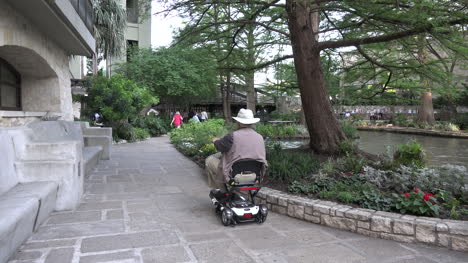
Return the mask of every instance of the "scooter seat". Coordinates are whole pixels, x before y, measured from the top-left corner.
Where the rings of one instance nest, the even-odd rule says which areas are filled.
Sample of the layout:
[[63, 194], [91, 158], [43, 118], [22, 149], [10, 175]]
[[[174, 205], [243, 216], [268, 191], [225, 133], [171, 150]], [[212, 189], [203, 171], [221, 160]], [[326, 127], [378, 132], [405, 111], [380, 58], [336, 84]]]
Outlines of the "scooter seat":
[[257, 176], [256, 174], [251, 172], [246, 172], [248, 173], [243, 173], [237, 174], [234, 176], [234, 180], [236, 183], [237, 184], [241, 185], [250, 184], [254, 184], [256, 181]]

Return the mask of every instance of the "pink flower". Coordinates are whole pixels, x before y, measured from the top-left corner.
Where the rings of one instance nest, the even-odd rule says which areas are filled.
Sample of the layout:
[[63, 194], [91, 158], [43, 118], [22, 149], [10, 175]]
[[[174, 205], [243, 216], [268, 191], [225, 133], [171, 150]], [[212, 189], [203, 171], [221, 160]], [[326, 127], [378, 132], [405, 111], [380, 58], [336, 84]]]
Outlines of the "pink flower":
[[340, 176], [344, 177], [348, 176], [344, 173], [340, 174]]
[[362, 174], [365, 172], [363, 171], [358, 172]]
[[419, 189], [415, 187], [414, 190], [415, 193], [418, 193], [419, 191]]
[[404, 193], [405, 198], [406, 197], [409, 197], [411, 195], [408, 193]]

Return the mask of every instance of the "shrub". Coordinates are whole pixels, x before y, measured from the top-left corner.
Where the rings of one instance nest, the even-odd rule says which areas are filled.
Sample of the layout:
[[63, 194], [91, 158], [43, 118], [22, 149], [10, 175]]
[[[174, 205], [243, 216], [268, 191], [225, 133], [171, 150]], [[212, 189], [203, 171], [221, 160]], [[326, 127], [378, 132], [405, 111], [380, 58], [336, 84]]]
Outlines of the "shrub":
[[468, 128], [468, 113], [458, 113], [454, 119], [453, 118], [452, 123], [456, 124], [459, 128], [459, 129], [463, 130], [467, 130]]
[[401, 213], [405, 214], [407, 213], [411, 214], [416, 215], [428, 216], [439, 215], [440, 206], [437, 204], [437, 200], [433, 194], [422, 191], [415, 187], [413, 191], [402, 194], [393, 194], [395, 201], [395, 209]]
[[347, 154], [346, 157], [341, 158], [336, 160], [335, 168], [342, 172], [351, 172], [355, 174], [360, 173], [364, 168], [367, 164], [367, 162], [363, 159], [355, 155], [353, 155]]
[[392, 121], [393, 124], [399, 126], [406, 127], [408, 124], [408, 119], [406, 115], [401, 113], [399, 113], [395, 115]]
[[304, 127], [299, 125], [281, 125], [261, 124], [257, 124], [255, 130], [265, 138], [283, 138], [292, 137], [300, 135], [305, 135], [303, 134], [307, 131], [304, 131]]
[[[176, 147], [184, 153], [192, 156], [196, 155], [204, 157], [209, 155], [206, 154], [214, 151], [213, 148], [209, 148], [206, 145], [212, 144], [212, 138], [217, 137], [222, 137], [227, 133], [227, 129], [225, 128], [223, 119], [210, 119], [202, 123], [190, 122], [181, 126], [181, 128], [173, 129], [170, 134], [170, 138], [172, 143], [176, 145]], [[203, 146], [205, 150], [201, 150]]]
[[281, 113], [274, 111], [270, 113], [270, 119], [275, 120], [288, 121], [292, 121], [299, 122], [300, 120], [300, 112]]
[[143, 140], [148, 138], [151, 137], [149, 132], [145, 129], [141, 128], [134, 128], [135, 134], [135, 139], [138, 140]]
[[130, 124], [127, 122], [123, 121], [121, 122], [113, 123], [112, 129], [113, 127], [112, 133], [114, 141], [126, 140], [130, 142], [136, 141], [137, 140], [137, 136], [134, 127]]
[[308, 176], [313, 173], [317, 172], [319, 168], [319, 162], [309, 153], [296, 152], [280, 151], [275, 150], [267, 152], [267, 158], [269, 165], [267, 171], [267, 175], [273, 179], [279, 181], [289, 184], [296, 180], [300, 180]]
[[150, 94], [146, 87], [140, 87], [135, 84], [135, 82], [126, 79], [120, 75], [114, 75], [109, 79], [99, 76], [93, 77], [91, 80], [91, 85], [88, 89], [88, 96], [84, 97], [84, 101], [86, 105], [85, 115], [88, 116], [96, 112], [101, 113], [104, 124], [113, 127], [113, 125], [119, 122], [126, 121], [132, 116], [137, 116], [144, 107], [150, 104], [154, 104], [158, 102], [158, 99]]
[[357, 134], [357, 130], [353, 122], [348, 120], [341, 120], [340, 123], [343, 131], [345, 135], [348, 139], [354, 139], [358, 138]]
[[158, 135], [165, 134], [169, 131], [170, 127], [169, 128], [170, 121], [168, 121], [160, 117], [148, 116], [144, 116], [138, 115], [138, 116], [131, 118], [131, 119], [130, 123], [135, 127], [145, 129], [149, 132], [151, 136], [156, 136]]
[[425, 166], [426, 162], [426, 155], [422, 147], [418, 142], [413, 140], [405, 144], [399, 146], [399, 147], [394, 154], [394, 162], [398, 165], [402, 165], [409, 166], [413, 165], [416, 166], [421, 167]]
[[352, 154], [356, 152], [358, 148], [356, 143], [350, 139], [346, 139], [348, 140], [344, 140], [339, 143], [339, 150], [340, 154], [345, 155]]
[[359, 202], [359, 205], [364, 208], [377, 210], [382, 211], [391, 211], [393, 204], [393, 199], [384, 195], [381, 191], [375, 188], [371, 188], [367, 190], [363, 190], [362, 193], [361, 198]]
[[384, 190], [396, 192], [407, 192], [416, 187], [427, 192], [433, 192], [435, 187], [436, 187], [447, 192], [453, 197], [460, 198], [462, 202], [468, 203], [468, 177], [467, 168], [463, 166], [449, 165], [444, 165], [437, 168], [426, 168], [401, 166], [395, 170], [380, 170], [368, 166], [364, 168], [364, 173], [361, 173], [357, 176], [362, 180], [368, 182]]

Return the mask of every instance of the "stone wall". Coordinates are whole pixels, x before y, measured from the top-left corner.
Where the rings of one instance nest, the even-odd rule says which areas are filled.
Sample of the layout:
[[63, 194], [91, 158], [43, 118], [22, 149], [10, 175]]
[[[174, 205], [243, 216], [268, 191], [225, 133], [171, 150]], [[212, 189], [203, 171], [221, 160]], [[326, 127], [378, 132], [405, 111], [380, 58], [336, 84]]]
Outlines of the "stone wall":
[[67, 53], [54, 42], [43, 32], [39, 30], [29, 21], [14, 9], [4, 0], [0, 0], [0, 57], [12, 65], [21, 74], [22, 100], [22, 111], [47, 112], [56, 112], [60, 114], [64, 120], [73, 120], [73, 115], [70, 82], [69, 57]]
[[257, 196], [259, 203], [266, 204], [271, 211], [310, 222], [357, 233], [373, 237], [411, 243], [422, 243], [440, 246], [459, 251], [468, 251], [468, 221], [445, 220], [434, 218], [412, 216], [366, 209], [357, 208], [328, 201], [315, 200], [291, 195], [280, 191], [263, 187]]

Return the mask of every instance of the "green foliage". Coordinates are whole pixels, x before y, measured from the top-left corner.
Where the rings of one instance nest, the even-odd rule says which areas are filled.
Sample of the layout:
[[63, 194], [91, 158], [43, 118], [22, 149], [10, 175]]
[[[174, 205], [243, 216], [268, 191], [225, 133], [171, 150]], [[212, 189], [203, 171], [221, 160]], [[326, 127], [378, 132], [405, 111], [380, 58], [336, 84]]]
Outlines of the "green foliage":
[[135, 135], [135, 139], [138, 140], [142, 140], [146, 139], [150, 137], [150, 133], [145, 129], [141, 128], [134, 128]]
[[346, 139], [348, 140], [344, 140], [339, 143], [339, 150], [340, 154], [345, 155], [353, 154], [358, 150], [356, 142], [350, 139]]
[[336, 169], [344, 173], [348, 173], [350, 172], [354, 174], [357, 174], [362, 172], [367, 164], [366, 160], [356, 155], [347, 154], [345, 157], [337, 159], [335, 165], [335, 169]]
[[423, 192], [416, 188], [415, 187], [414, 191], [408, 193], [402, 194], [393, 194], [394, 199], [394, 203], [395, 209], [401, 213], [405, 214], [407, 213], [415, 215], [430, 216], [439, 215], [440, 207], [437, 203], [437, 199], [431, 194]]
[[299, 136], [303, 134], [302, 127], [303, 126], [297, 125], [279, 125], [263, 124], [259, 123], [258, 125], [257, 123], [255, 130], [265, 138], [285, 138]]
[[458, 113], [454, 119], [451, 121], [459, 127], [459, 129], [464, 130], [468, 130], [468, 113]]
[[362, 193], [360, 201], [360, 206], [364, 208], [377, 210], [380, 211], [390, 211], [393, 205], [393, 200], [392, 198], [387, 196], [381, 191], [376, 188], [371, 188], [367, 190], [363, 190]]
[[91, 2], [93, 6], [94, 14], [95, 40], [96, 38], [97, 54], [103, 54], [104, 59], [112, 56], [117, 57], [122, 54], [125, 46], [125, 32], [127, 24], [126, 23], [126, 12], [120, 1], [112, 0], [92, 0]]
[[392, 121], [393, 124], [397, 126], [406, 127], [408, 124], [408, 118], [405, 114], [401, 113], [397, 113], [394, 117]]
[[181, 128], [173, 129], [170, 134], [171, 143], [175, 144], [177, 148], [187, 155], [192, 156], [196, 156], [205, 157], [212, 153], [216, 152], [214, 148], [206, 145], [212, 145], [211, 139], [215, 137], [222, 137], [227, 133], [227, 129], [225, 128], [223, 119], [210, 119], [206, 121], [199, 123], [194, 122], [190, 122], [181, 126]]
[[162, 47], [154, 50], [146, 49], [135, 50], [129, 61], [120, 65], [117, 71], [140, 85], [149, 87], [152, 93], [157, 96], [166, 99], [171, 99], [176, 101], [180, 104], [193, 102], [205, 98], [213, 96], [216, 89], [216, 61], [206, 50], [193, 48], [164, 48]]
[[166, 134], [170, 129], [170, 121], [166, 118], [162, 117], [148, 116], [144, 116], [138, 115], [138, 116], [131, 118], [130, 122], [133, 126], [147, 130], [151, 136], [157, 136], [162, 134]]
[[104, 77], [96, 76], [91, 79], [91, 87], [88, 88], [88, 95], [84, 100], [86, 104], [86, 108], [85, 112], [87, 117], [96, 112], [101, 113], [104, 124], [110, 126], [114, 123], [122, 121], [126, 121], [132, 116], [137, 116], [142, 109], [148, 105], [157, 103], [158, 99], [150, 94], [145, 87], [136, 85], [135, 82], [126, 79], [120, 75], [115, 75], [108, 79]]
[[416, 141], [414, 140], [399, 146], [399, 147], [394, 154], [394, 162], [398, 165], [412, 166], [412, 165], [420, 167], [424, 167], [426, 163], [427, 159], [426, 160], [426, 155], [421, 145]]
[[296, 180], [300, 180], [309, 176], [313, 173], [317, 172], [319, 168], [319, 163], [310, 153], [296, 152], [282, 151], [275, 150], [267, 152], [267, 158], [269, 165], [267, 172], [267, 176], [275, 180], [289, 184], [290, 183]]
[[302, 113], [298, 112], [282, 113], [276, 111], [272, 111], [274, 112], [271, 112], [270, 117], [271, 120], [288, 121], [292, 121], [299, 122], [300, 120], [300, 114]]
[[133, 142], [137, 140], [137, 137], [135, 129], [132, 125], [127, 122], [123, 121], [119, 122], [114, 122], [112, 128], [112, 132], [113, 140], [115, 141], [126, 140], [130, 142]]
[[340, 120], [340, 123], [343, 131], [346, 137], [351, 140], [355, 139], [358, 137], [357, 133], [357, 129], [353, 121], [347, 120]]

